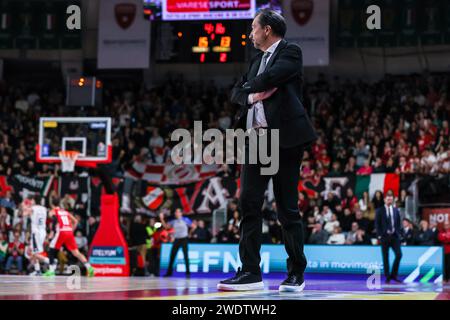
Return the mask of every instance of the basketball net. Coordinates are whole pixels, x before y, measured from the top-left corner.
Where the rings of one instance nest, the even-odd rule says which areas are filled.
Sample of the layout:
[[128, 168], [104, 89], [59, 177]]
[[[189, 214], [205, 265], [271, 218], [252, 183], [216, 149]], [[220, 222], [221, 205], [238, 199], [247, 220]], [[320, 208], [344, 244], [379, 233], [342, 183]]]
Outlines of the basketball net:
[[81, 152], [75, 151], [67, 150], [65, 151], [59, 151], [59, 157], [61, 161], [62, 167], [62, 172], [73, 172], [75, 167], [75, 164], [77, 160], [80, 153]]

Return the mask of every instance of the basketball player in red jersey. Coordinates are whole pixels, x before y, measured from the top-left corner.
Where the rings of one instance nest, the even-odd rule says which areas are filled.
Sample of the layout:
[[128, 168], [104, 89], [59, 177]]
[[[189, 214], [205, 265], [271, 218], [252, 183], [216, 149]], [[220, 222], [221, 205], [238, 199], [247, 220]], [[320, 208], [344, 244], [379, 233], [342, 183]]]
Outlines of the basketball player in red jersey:
[[49, 213], [49, 217], [56, 217], [57, 221], [57, 226], [56, 233], [50, 244], [49, 256], [50, 262], [49, 270], [43, 275], [48, 276], [54, 276], [56, 268], [56, 257], [58, 252], [63, 245], [77, 258], [83, 263], [87, 270], [87, 276], [94, 276], [94, 269], [83, 254], [79, 251], [75, 240], [73, 226], [75, 226], [77, 222], [74, 216], [67, 211], [59, 207], [60, 199], [56, 197], [52, 199], [52, 209]]

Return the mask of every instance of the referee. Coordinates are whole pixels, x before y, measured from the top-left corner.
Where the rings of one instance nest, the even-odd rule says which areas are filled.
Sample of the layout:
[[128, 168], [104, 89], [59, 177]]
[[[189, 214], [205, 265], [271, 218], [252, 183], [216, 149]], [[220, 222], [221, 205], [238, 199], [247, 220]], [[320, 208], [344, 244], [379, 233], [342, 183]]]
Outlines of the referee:
[[170, 255], [170, 260], [167, 272], [163, 277], [168, 277], [172, 276], [173, 272], [173, 264], [178, 251], [180, 247], [182, 248], [186, 269], [186, 277], [190, 277], [189, 261], [188, 254], [188, 230], [191, 226], [192, 222], [189, 218], [183, 216], [183, 214], [180, 208], [175, 209], [175, 218], [166, 223], [164, 219], [164, 214], [161, 212], [159, 216], [162, 224], [166, 229], [170, 228], [174, 228], [174, 240]]

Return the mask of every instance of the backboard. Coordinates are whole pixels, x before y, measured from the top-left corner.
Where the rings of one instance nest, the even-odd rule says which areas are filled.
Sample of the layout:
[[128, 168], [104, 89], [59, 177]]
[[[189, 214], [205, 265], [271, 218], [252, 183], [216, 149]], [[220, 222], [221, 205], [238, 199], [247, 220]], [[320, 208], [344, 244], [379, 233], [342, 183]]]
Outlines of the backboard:
[[87, 165], [99, 163], [110, 163], [112, 159], [111, 132], [111, 118], [105, 117], [42, 117], [39, 121], [39, 138], [36, 150], [36, 162], [55, 163], [61, 162], [59, 155], [59, 151], [66, 151], [70, 150], [80, 152], [75, 165]]

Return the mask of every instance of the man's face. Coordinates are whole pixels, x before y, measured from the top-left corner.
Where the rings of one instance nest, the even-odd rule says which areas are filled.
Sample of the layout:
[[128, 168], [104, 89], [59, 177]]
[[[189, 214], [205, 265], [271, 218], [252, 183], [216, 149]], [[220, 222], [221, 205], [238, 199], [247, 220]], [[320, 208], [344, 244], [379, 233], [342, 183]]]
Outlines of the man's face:
[[394, 198], [392, 194], [390, 193], [388, 193], [385, 198], [385, 201], [387, 205], [392, 205], [392, 204], [394, 200]]
[[178, 219], [182, 217], [182, 213], [180, 209], [176, 209], [175, 213], [175, 217]]
[[259, 21], [259, 16], [256, 16], [253, 21], [252, 24], [252, 30], [249, 37], [252, 41], [255, 48], [257, 49], [261, 49], [261, 47], [264, 47], [269, 35], [270, 27], [268, 26], [262, 27]]
[[408, 228], [409, 226], [409, 225], [408, 221], [404, 220], [403, 219], [402, 225], [403, 223], [403, 228]]

